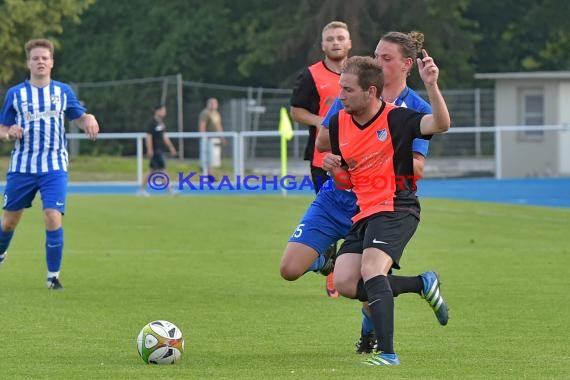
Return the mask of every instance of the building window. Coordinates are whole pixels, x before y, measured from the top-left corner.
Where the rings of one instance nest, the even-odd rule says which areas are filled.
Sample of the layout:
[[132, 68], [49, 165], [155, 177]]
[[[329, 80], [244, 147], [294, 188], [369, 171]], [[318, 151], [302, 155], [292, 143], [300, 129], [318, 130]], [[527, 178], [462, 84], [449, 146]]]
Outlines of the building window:
[[[544, 126], [544, 95], [542, 89], [528, 89], [522, 91], [522, 105], [521, 124], [525, 126]], [[544, 137], [544, 130], [533, 130], [531, 131], [522, 131], [520, 137], [525, 140], [542, 141]]]

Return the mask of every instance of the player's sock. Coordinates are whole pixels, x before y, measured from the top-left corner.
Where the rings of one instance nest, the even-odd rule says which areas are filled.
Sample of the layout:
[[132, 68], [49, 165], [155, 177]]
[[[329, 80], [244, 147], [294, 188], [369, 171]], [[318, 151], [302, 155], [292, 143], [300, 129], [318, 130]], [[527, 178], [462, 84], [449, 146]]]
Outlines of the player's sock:
[[[420, 276], [402, 276], [388, 275], [388, 280], [393, 293], [393, 296], [396, 297], [400, 294], [408, 293], [412, 293], [421, 294], [423, 287], [423, 282]], [[364, 302], [367, 300], [367, 295], [363, 280], [362, 279], [358, 282], [357, 287], [356, 298]]]
[[371, 317], [368, 311], [363, 307], [362, 307], [361, 311], [363, 316], [362, 321], [362, 325], [361, 334], [363, 335], [367, 335], [371, 334], [374, 330], [374, 329]]
[[324, 255], [319, 255], [311, 265], [308, 269], [307, 272], [312, 271], [316, 272], [320, 270], [323, 266], [325, 262], [326, 259]]
[[412, 293], [421, 294], [423, 287], [423, 282], [420, 276], [404, 276], [388, 275], [388, 278], [394, 297], [396, 297], [400, 294], [408, 293]]
[[64, 242], [63, 237], [63, 227], [53, 231], [46, 231], [46, 259], [47, 267], [49, 272], [59, 272], [61, 266], [63, 251], [63, 246]]
[[0, 222], [0, 254], [2, 254], [7, 251], [8, 248], [14, 233], [14, 231], [6, 232], [2, 229], [1, 223], [1, 219]]
[[59, 273], [61, 272], [57, 271], [48, 271], [47, 276], [48, 279], [55, 277], [55, 278], [59, 278]]
[[390, 354], [394, 353], [393, 345], [394, 323], [394, 299], [388, 278], [383, 275], [379, 275], [370, 279], [365, 282], [366, 289], [368, 296], [369, 307], [378, 342], [378, 349], [382, 352]]

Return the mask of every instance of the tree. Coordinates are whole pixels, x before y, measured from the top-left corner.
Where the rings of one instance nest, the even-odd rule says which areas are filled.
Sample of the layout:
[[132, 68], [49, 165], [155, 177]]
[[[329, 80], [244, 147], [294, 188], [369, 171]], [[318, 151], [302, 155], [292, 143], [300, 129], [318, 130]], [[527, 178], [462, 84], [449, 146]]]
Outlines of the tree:
[[477, 22], [481, 37], [476, 46], [477, 55], [475, 61], [478, 72], [507, 72], [553, 70], [570, 70], [570, 25], [567, 21], [567, 13], [563, 11], [567, 6], [567, 2], [563, 0], [505, 0], [501, 2], [473, 2], [466, 11], [466, 17]]
[[57, 36], [63, 34], [62, 21], [67, 20], [74, 22], [79, 22], [79, 16], [96, 0], [52, 0], [48, 1], [36, 0], [4, 0], [0, 5], [0, 14], [2, 14], [2, 21], [0, 25], [0, 50], [2, 54], [2, 64], [0, 68], [0, 84], [5, 85], [20, 80], [19, 76], [26, 70], [25, 62], [24, 43], [31, 38], [49, 38], [58, 46]]
[[[69, 31], [63, 38], [63, 59], [75, 63], [60, 68], [63, 77], [77, 81], [95, 81], [181, 74], [188, 80], [239, 85], [274, 87], [290, 87], [298, 71], [323, 56], [320, 46], [321, 32], [324, 25], [333, 20], [345, 21], [349, 26], [353, 43], [352, 54], [371, 55], [381, 35], [391, 30], [409, 31], [416, 28], [426, 34], [427, 45], [442, 64], [445, 81], [456, 86], [473, 77], [469, 60], [473, 53], [472, 23], [462, 17], [462, 12], [470, 0], [411, 0], [404, 3], [398, 0], [331, 0], [324, 2], [317, 0], [282, 1], [278, 0], [211, 0], [207, 2], [195, 0], [171, 0], [167, 2], [157, 2], [153, 0], [133, 0], [126, 2], [111, 0], [99, 0], [82, 18], [82, 24], [69, 26]], [[88, 44], [82, 38], [89, 35]], [[105, 19], [105, 28], [100, 27]]]

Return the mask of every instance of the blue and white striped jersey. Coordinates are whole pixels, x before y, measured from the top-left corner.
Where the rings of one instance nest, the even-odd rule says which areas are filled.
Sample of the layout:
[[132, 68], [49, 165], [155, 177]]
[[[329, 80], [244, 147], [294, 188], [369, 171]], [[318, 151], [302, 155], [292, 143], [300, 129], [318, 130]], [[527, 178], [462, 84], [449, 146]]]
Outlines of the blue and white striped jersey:
[[64, 116], [73, 121], [81, 116], [87, 111], [80, 103], [70, 86], [64, 83], [52, 80], [49, 85], [42, 88], [35, 87], [27, 81], [10, 88], [7, 92], [3, 106], [0, 112], [0, 124], [8, 127], [15, 124], [21, 126], [24, 130], [22, 139], [16, 141], [11, 156], [8, 172], [31, 173], [47, 173], [55, 171], [67, 171], [68, 163], [67, 141], [65, 133]]

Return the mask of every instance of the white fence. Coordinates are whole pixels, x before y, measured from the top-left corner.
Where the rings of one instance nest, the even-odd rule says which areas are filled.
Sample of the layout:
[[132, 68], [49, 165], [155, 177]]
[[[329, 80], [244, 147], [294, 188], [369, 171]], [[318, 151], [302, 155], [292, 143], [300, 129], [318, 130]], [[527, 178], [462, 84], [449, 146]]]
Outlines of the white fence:
[[[566, 125], [549, 125], [545, 126], [506, 126], [484, 127], [461, 127], [453, 128], [442, 136], [435, 136], [430, 143], [430, 151], [426, 166], [426, 177], [474, 176], [469, 173], [478, 173], [487, 176], [491, 175], [498, 179], [510, 176], [507, 167], [513, 156], [523, 154], [530, 156], [520, 158], [520, 165], [527, 165], [538, 157], [548, 158], [545, 162], [554, 162], [553, 169], [541, 172], [539, 167], [525, 176], [549, 176], [570, 175], [570, 155], [566, 152], [570, 143], [570, 127]], [[196, 139], [225, 137], [230, 143], [225, 147], [225, 155], [231, 157], [234, 178], [239, 175], [243, 179], [246, 169], [246, 152], [249, 146], [261, 139], [268, 139], [275, 143], [279, 141], [281, 135], [276, 131], [245, 131], [241, 132], [232, 132], [210, 133], [188, 132], [168, 133], [172, 139]], [[485, 156], [480, 156], [478, 147], [477, 154], [461, 156], [446, 156], [444, 136], [456, 134], [469, 135], [468, 144], [478, 145], [482, 136], [493, 141], [493, 151]], [[144, 158], [143, 143], [146, 133], [100, 133], [98, 140], [136, 140], [137, 184], [142, 181], [144, 169]], [[267, 170], [278, 173], [281, 166], [279, 149], [276, 149], [268, 156], [254, 158]], [[534, 137], [530, 143], [534, 151], [520, 153], [518, 147], [528, 143], [523, 139], [511, 137], [529, 132], [538, 132], [544, 135], [542, 143]], [[85, 140], [87, 136], [80, 133], [68, 133], [68, 139]], [[295, 137], [308, 137], [308, 131], [295, 131]], [[555, 141], [554, 145], [547, 140]], [[308, 169], [308, 163], [303, 166]]]

